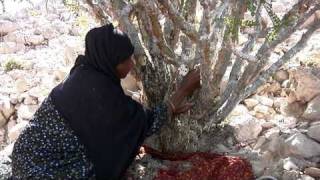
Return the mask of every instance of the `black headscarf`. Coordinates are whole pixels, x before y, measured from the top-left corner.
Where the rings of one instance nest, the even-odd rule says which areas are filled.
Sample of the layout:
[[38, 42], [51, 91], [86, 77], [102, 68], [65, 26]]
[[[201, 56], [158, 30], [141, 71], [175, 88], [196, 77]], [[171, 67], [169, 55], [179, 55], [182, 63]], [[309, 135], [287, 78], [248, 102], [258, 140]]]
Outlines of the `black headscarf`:
[[86, 37], [86, 48], [85, 55], [77, 58], [75, 65], [72, 69], [68, 78], [62, 83], [53, 89], [50, 95], [57, 109], [65, 118], [67, 122], [74, 131], [81, 141], [86, 147], [89, 159], [93, 162], [97, 179], [117, 179], [121, 176], [132, 161], [136, 154], [141, 144], [146, 136], [146, 132], [150, 125], [151, 117], [151, 113], [129, 97], [125, 95], [120, 85], [120, 80], [115, 73], [115, 67], [133, 54], [134, 49], [127, 35], [117, 30], [110, 24], [105, 26], [93, 29], [89, 31]]

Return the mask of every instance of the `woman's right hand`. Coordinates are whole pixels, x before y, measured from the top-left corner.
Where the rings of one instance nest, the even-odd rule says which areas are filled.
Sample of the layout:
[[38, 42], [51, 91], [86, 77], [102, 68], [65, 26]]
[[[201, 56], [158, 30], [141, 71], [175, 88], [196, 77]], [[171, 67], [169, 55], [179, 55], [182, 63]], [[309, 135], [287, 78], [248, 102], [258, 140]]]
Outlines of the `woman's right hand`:
[[193, 92], [195, 90], [199, 88], [200, 88], [200, 70], [198, 69], [194, 69], [190, 71], [189, 71], [184, 77], [181, 83], [180, 84], [178, 91], [182, 91], [186, 96], [190, 96]]

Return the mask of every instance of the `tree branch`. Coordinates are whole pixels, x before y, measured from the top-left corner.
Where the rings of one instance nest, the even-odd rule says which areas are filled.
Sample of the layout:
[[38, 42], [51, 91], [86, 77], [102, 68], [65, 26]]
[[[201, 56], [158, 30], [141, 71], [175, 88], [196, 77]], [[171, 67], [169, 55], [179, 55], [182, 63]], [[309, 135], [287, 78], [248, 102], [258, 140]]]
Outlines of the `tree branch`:
[[150, 18], [151, 26], [152, 29], [154, 42], [158, 45], [159, 48], [162, 53], [163, 54], [167, 56], [171, 59], [170, 64], [172, 64], [176, 66], [178, 66], [176, 54], [172, 50], [167, 44], [164, 38], [163, 32], [162, 31], [161, 26], [158, 19], [159, 16], [158, 11], [156, 8], [153, 0], [145, 0], [143, 1], [146, 7], [145, 9], [147, 13], [149, 18]]
[[270, 76], [276, 72], [281, 66], [287, 62], [299, 52], [306, 46], [307, 42], [315, 31], [320, 28], [320, 19], [318, 18], [312, 25], [310, 29], [305, 33], [302, 35], [301, 39], [297, 42], [295, 46], [293, 47], [288, 51], [276, 62], [269, 67], [266, 71], [262, 72], [258, 79], [257, 79], [250, 85], [244, 90], [244, 94], [242, 95], [241, 99], [245, 98], [257, 90], [257, 88], [264, 84]]
[[231, 112], [235, 105], [236, 105], [242, 100], [253, 93], [256, 89], [260, 86], [279, 68], [285, 63], [290, 60], [290, 59], [304, 48], [307, 42], [315, 31], [320, 28], [320, 19], [318, 18], [312, 25], [310, 29], [304, 34], [295, 46], [285, 53], [282, 57], [260, 76], [257, 80], [240, 93], [240, 96], [236, 96], [232, 93], [229, 99], [223, 103], [217, 111], [210, 114], [210, 121], [206, 123], [205, 127], [204, 129], [209, 132], [211, 128], [216, 126], [216, 124], [220, 123], [223, 119], [225, 117]]
[[184, 33], [189, 37], [192, 41], [197, 42], [199, 41], [199, 36], [196, 31], [194, 27], [183, 19], [183, 17], [181, 17], [179, 13], [172, 5], [169, 1], [170, 0], [157, 0], [160, 9], [164, 14], [167, 13], [170, 19], [177, 24], [177, 25], [182, 31]]

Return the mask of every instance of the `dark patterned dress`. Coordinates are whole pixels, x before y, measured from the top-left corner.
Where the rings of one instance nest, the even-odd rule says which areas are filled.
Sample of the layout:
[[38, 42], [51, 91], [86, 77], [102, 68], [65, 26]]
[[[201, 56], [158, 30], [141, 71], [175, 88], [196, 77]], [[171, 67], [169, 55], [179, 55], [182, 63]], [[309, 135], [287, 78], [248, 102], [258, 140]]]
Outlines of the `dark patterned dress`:
[[[93, 163], [87, 158], [86, 148], [82, 145], [72, 129], [68, 125], [54, 106], [50, 97], [48, 97], [42, 104], [26, 128], [21, 134], [15, 143], [12, 155], [12, 179], [95, 179], [95, 173], [93, 167]], [[149, 136], [157, 132], [166, 120], [167, 118], [167, 108], [165, 104], [162, 104], [152, 110], [152, 115], [154, 120], [147, 134]]]

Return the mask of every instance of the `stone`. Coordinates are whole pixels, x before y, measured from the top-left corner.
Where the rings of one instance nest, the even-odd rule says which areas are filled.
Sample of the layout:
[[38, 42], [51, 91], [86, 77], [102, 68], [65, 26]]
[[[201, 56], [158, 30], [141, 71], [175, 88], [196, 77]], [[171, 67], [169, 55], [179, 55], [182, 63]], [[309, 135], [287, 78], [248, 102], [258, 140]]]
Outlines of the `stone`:
[[5, 99], [0, 99], [0, 127], [1, 127], [6, 124], [10, 117], [15, 111], [14, 106], [10, 103], [10, 99], [8, 98], [3, 98]]
[[12, 173], [11, 172], [11, 160], [8, 156], [4, 156], [0, 155], [0, 177], [3, 179], [10, 179]]
[[298, 101], [303, 102], [308, 102], [312, 100], [313, 98], [319, 94], [320, 94], [320, 79], [312, 74], [312, 72], [308, 70], [304, 69], [299, 69], [297, 70], [292, 72], [293, 79], [294, 79], [296, 83], [295, 90], [294, 92]]
[[302, 103], [298, 102], [288, 103], [289, 102], [285, 102], [280, 105], [280, 111], [282, 115], [288, 116], [301, 117], [304, 112], [306, 105]]
[[[284, 159], [283, 158], [284, 163], [286, 162], [290, 162], [296, 166], [297, 166], [297, 169], [293, 169], [296, 170], [302, 170], [306, 168], [307, 167], [311, 167], [316, 165], [316, 163], [309, 161], [305, 160], [304, 158], [288, 157]], [[290, 165], [289, 166], [290, 168]]]
[[19, 101], [18, 96], [19, 98], [18, 94], [10, 94], [10, 100], [11, 104], [15, 105], [19, 103]]
[[299, 167], [295, 164], [296, 163], [292, 161], [291, 158], [287, 158], [282, 161], [284, 161], [283, 164], [283, 169], [290, 171], [291, 170], [299, 170]]
[[230, 114], [230, 116], [237, 116], [244, 115], [248, 114], [248, 110], [247, 107], [241, 104], [240, 104], [236, 106]]
[[9, 21], [5, 21], [1, 20], [0, 23], [0, 32], [1, 36], [5, 35], [18, 29], [18, 25], [14, 23]]
[[297, 122], [298, 122], [297, 118], [293, 117], [287, 117], [280, 115], [276, 114], [278, 115], [275, 115], [273, 119], [271, 120], [270, 121], [277, 125], [280, 129], [281, 131], [285, 131], [284, 130], [293, 128], [297, 126]]
[[19, 44], [24, 44], [26, 43], [25, 39], [25, 35], [20, 32], [16, 31], [17, 32], [10, 33], [3, 37], [4, 41], [7, 42], [15, 42]]
[[289, 88], [291, 84], [290, 80], [285, 80], [281, 83], [281, 87], [284, 88]]
[[281, 180], [298, 180], [300, 176], [300, 175], [299, 171], [295, 171], [293, 170], [291, 171], [284, 171], [282, 176]]
[[0, 151], [0, 156], [8, 156], [9, 157], [12, 153], [14, 145], [14, 143], [10, 143], [12, 144], [7, 145], [4, 149]]
[[320, 120], [320, 95], [318, 96], [317, 96], [308, 103], [307, 107], [302, 115], [303, 118], [310, 120]]
[[285, 97], [277, 97], [275, 98], [274, 99], [274, 104], [273, 105], [275, 109], [279, 109], [279, 111], [282, 104], [286, 104], [287, 102]]
[[265, 106], [272, 107], [273, 105], [273, 100], [267, 97], [263, 96], [254, 96], [254, 98], [260, 102], [260, 104], [264, 105]]
[[230, 117], [230, 121], [229, 125], [233, 127], [235, 131], [235, 135], [238, 141], [240, 142], [244, 142], [256, 139], [262, 130], [262, 126], [261, 126], [259, 121], [250, 115], [248, 114], [245, 116], [234, 116]]
[[72, 26], [72, 28], [70, 30], [69, 34], [73, 36], [80, 36], [81, 35], [81, 31], [80, 27], [76, 26]]
[[316, 125], [311, 125], [308, 129], [308, 133], [307, 131], [308, 136], [320, 142], [320, 124], [314, 124]]
[[255, 105], [254, 111], [255, 111], [259, 113], [266, 114], [268, 114], [269, 110], [269, 107], [264, 105], [260, 105], [260, 104], [256, 106]]
[[300, 176], [302, 177], [298, 180], [316, 180], [316, 179], [310, 176], [306, 175], [305, 176], [304, 174]]
[[310, 176], [314, 178], [320, 178], [320, 169], [315, 167], [309, 167], [305, 169], [304, 172], [305, 174]]
[[254, 150], [258, 150], [266, 141], [267, 140], [265, 136], [260, 136], [256, 142], [256, 143], [253, 148]]
[[15, 87], [17, 92], [22, 93], [28, 90], [29, 90], [29, 86], [26, 80], [24, 79], [18, 79], [15, 83]]
[[65, 46], [64, 51], [64, 57], [63, 62], [65, 66], [70, 66], [74, 65], [76, 58], [82, 51], [82, 48], [77, 45], [71, 45], [69, 44]]
[[0, 54], [10, 54], [15, 53], [19, 51], [21, 51], [25, 49], [25, 46], [23, 44], [19, 44], [14, 42], [0, 42]]
[[280, 132], [280, 131], [279, 127], [273, 127], [275, 128], [268, 129], [264, 134], [265, 137], [270, 140], [274, 138], [275, 137], [279, 136]]
[[37, 105], [38, 104], [37, 100], [38, 99], [29, 95], [28, 95], [24, 98], [23, 103], [26, 105]]
[[259, 101], [253, 98], [249, 98], [244, 100], [244, 104], [250, 109], [254, 108], [255, 106], [259, 104]]
[[26, 105], [22, 104], [18, 109], [17, 114], [18, 112], [18, 117], [22, 119], [30, 120], [31, 119], [38, 108], [38, 106], [36, 105]]
[[55, 29], [49, 26], [45, 26], [45, 28], [44, 26], [42, 30], [41, 28], [41, 33], [45, 39], [52, 39], [58, 37], [60, 34], [60, 32], [59, 32]]
[[309, 138], [305, 135], [299, 132], [297, 132], [289, 137], [285, 140], [286, 146], [286, 151], [290, 156], [290, 154], [300, 156], [306, 158], [310, 158], [316, 156], [320, 156], [320, 144], [313, 140]]
[[268, 144], [267, 149], [268, 151], [273, 153], [274, 154], [279, 156], [283, 155], [284, 151], [283, 146], [284, 148], [284, 139], [280, 136], [274, 136], [270, 141]]
[[10, 142], [14, 142], [19, 136], [20, 134], [24, 129], [27, 126], [28, 122], [26, 121], [21, 121], [20, 123], [16, 124], [13, 128], [9, 129], [8, 136]]
[[44, 37], [41, 35], [29, 35], [25, 37], [26, 39], [26, 43], [32, 45], [41, 45], [44, 41]]
[[58, 82], [59, 82], [63, 81], [66, 77], [67, 76], [67, 72], [60, 70], [55, 70], [53, 74], [54, 76], [54, 80]]
[[261, 125], [262, 127], [267, 129], [277, 126], [272, 122], [268, 122], [270, 121], [266, 122], [263, 122]]
[[277, 71], [274, 75], [274, 79], [280, 83], [281, 83], [286, 80], [289, 79], [289, 73], [285, 70], [281, 70]]

